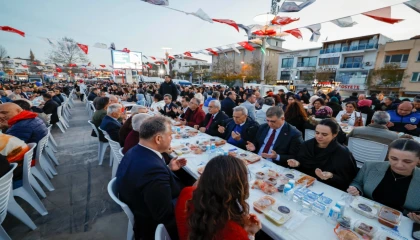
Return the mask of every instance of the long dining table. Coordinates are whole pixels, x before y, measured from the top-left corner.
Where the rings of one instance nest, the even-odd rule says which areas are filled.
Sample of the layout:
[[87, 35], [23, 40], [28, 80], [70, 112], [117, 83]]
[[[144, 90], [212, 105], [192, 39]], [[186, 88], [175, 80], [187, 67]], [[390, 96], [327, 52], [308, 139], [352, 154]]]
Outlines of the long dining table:
[[[293, 174], [296, 179], [305, 175], [298, 171], [282, 167], [268, 160], [261, 158], [261, 160], [248, 165], [249, 175], [250, 195], [247, 201], [250, 207], [250, 212], [257, 214], [262, 224], [262, 230], [274, 239], [297, 240], [323, 240], [338, 239], [334, 231], [336, 224], [326, 220], [327, 212], [321, 216], [315, 215], [310, 212], [303, 210], [301, 205], [290, 200], [282, 193], [276, 192], [270, 196], [276, 200], [276, 204], [286, 206], [291, 210], [292, 216], [290, 220], [282, 225], [276, 225], [262, 214], [255, 211], [253, 207], [253, 202], [266, 195], [262, 190], [252, 188], [257, 172], [266, 172], [271, 169], [282, 175]], [[207, 152], [196, 154], [192, 151], [188, 150], [191, 145], [196, 145], [210, 141], [220, 141], [220, 138], [211, 136], [204, 133], [198, 132], [194, 128], [174, 126], [172, 129], [174, 134], [171, 145], [176, 151], [180, 157], [187, 159], [187, 164], [183, 169], [196, 179], [200, 177], [199, 171], [203, 168], [210, 159], [211, 155]], [[394, 230], [379, 223], [377, 219], [368, 218], [357, 213], [348, 206], [345, 206], [344, 216], [351, 218], [352, 224], [358, 220], [375, 227], [377, 231], [374, 239], [396, 239], [412, 239], [411, 235], [412, 231], [413, 221], [407, 217], [403, 217], [397, 231]], [[319, 181], [315, 181], [313, 185], [307, 188], [313, 192], [325, 196], [332, 199], [334, 204], [344, 198], [351, 199], [350, 195], [338, 189], [332, 187]], [[218, 147], [225, 152], [235, 152], [237, 156], [244, 154], [250, 155], [253, 154], [230, 144], [226, 143]], [[381, 206], [378, 202], [376, 206]]]

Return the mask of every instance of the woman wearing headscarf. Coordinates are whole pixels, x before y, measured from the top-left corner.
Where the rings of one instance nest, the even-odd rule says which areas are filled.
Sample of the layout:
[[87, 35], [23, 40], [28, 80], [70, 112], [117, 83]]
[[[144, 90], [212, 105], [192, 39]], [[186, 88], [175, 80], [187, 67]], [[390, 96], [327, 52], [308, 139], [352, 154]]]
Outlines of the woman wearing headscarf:
[[339, 101], [337, 97], [334, 96], [330, 98], [329, 102], [326, 103], [326, 106], [330, 107], [333, 111], [332, 117], [334, 117], [335, 118], [341, 110], [343, 110], [340, 104], [339, 105]]
[[358, 110], [362, 113], [366, 114], [367, 116], [366, 121], [367, 125], [370, 123], [372, 118], [375, 111], [371, 108], [372, 104], [372, 100], [366, 99], [362, 99], [364, 100], [359, 100], [357, 104], [358, 106]]

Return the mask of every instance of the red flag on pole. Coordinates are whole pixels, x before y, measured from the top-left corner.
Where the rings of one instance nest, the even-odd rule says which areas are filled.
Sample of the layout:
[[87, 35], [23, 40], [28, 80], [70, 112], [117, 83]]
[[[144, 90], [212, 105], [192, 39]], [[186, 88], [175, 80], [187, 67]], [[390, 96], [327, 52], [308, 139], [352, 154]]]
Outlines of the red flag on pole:
[[274, 25], [280, 25], [282, 26], [292, 23], [292, 22], [300, 20], [300, 18], [296, 18], [284, 17], [277, 16], [270, 22]]
[[25, 37], [25, 32], [19, 30], [11, 27], [9, 26], [0, 26], [0, 30], [4, 31], [9, 32], [15, 33], [21, 35], [23, 37]]
[[184, 53], [185, 56], [192, 57], [192, 56], [191, 52], [188, 51]]
[[82, 51], [86, 54], [88, 54], [88, 45], [84, 45], [84, 44], [77, 43], [77, 44]]
[[253, 32], [253, 34], [261, 36], [272, 36], [276, 35], [276, 31], [273, 29], [263, 29], [265, 30], [260, 30]]
[[296, 28], [297, 29], [294, 29], [283, 31], [290, 34], [299, 39], [302, 39], [302, 35], [300, 30]]
[[254, 51], [255, 49], [252, 45], [245, 41], [237, 43], [245, 49], [249, 51]]
[[405, 19], [397, 19], [391, 18], [391, 6], [387, 7], [371, 11], [363, 13], [362, 14], [369, 17], [374, 19], [380, 21], [391, 24], [394, 24], [402, 21]]
[[206, 48], [208, 49], [204, 49], [210, 52], [212, 54], [216, 56], [218, 56], [218, 53], [212, 49], [210, 48]]
[[123, 52], [130, 53], [130, 50], [127, 48], [125, 48], [121, 51]]
[[235, 21], [227, 19], [212, 19], [213, 21], [226, 24], [231, 26], [234, 27], [239, 33], [239, 29], [237, 23]]

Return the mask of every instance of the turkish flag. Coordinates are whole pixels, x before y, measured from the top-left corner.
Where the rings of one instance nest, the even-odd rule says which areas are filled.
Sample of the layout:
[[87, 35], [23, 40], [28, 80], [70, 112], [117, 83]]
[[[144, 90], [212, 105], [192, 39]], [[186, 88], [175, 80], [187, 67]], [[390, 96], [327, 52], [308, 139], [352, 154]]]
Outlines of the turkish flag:
[[169, 63], [168, 62], [167, 60], [164, 60], [164, 63], [165, 65]]
[[254, 51], [255, 49], [252, 45], [245, 41], [237, 43], [245, 49], [249, 51]]
[[291, 23], [295, 21], [297, 21], [301, 18], [297, 18], [283, 17], [277, 16], [270, 22], [274, 25], [279, 25], [283, 26]]
[[152, 56], [149, 56], [154, 60], [156, 60], [156, 58]]
[[397, 19], [391, 18], [391, 7], [387, 7], [383, 8], [367, 12], [361, 14], [370, 17], [376, 20], [391, 24], [394, 24], [405, 20], [403, 19]]
[[77, 44], [82, 51], [86, 54], [88, 54], [88, 45], [84, 45], [84, 44], [77, 43]]
[[69, 67], [77, 67], [77, 64], [71, 63], [70, 62]]
[[227, 24], [233, 27], [239, 32], [239, 30], [238, 26], [235, 21], [227, 19], [212, 19], [213, 21], [221, 23]]
[[105, 68], [107, 66], [105, 65], [99, 65], [103, 68]]
[[22, 67], [27, 68], [28, 68], [28, 65], [22, 65]]
[[130, 50], [126, 48], [125, 48], [121, 51], [123, 52], [130, 53]]
[[302, 39], [302, 35], [300, 30], [296, 28], [297, 29], [294, 29], [283, 31], [290, 34], [299, 39]]
[[153, 68], [152, 64], [148, 63], [150, 64], [147, 64], [148, 69], [149, 68]]
[[213, 50], [214, 49], [208, 48], [206, 49], [204, 49], [210, 52], [212, 54], [216, 56], [218, 56], [218, 53]]
[[57, 67], [56, 68], [57, 73], [58, 72], [62, 72], [62, 69]]
[[25, 37], [25, 32], [23, 32], [17, 29], [13, 28], [9, 26], [0, 26], [0, 30], [4, 31], [9, 32], [15, 33], [21, 35], [23, 37]]
[[191, 52], [188, 51], [184, 53], [185, 56], [192, 57], [192, 56]]
[[172, 56], [168, 56], [168, 59], [174, 60], [175, 58]]
[[253, 32], [253, 34], [261, 36], [272, 36], [276, 35], [276, 31], [273, 29], [263, 29], [265, 30], [260, 30]]

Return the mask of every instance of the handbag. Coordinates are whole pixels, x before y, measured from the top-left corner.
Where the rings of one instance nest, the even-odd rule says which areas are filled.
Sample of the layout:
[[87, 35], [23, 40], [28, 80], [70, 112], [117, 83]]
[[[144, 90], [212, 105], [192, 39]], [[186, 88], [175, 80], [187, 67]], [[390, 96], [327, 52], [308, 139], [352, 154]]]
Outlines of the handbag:
[[355, 112], [355, 121], [354, 126], [357, 127], [363, 126], [363, 122], [362, 115], [363, 114], [359, 113], [360, 114], [358, 118], [357, 116], [357, 112]]

